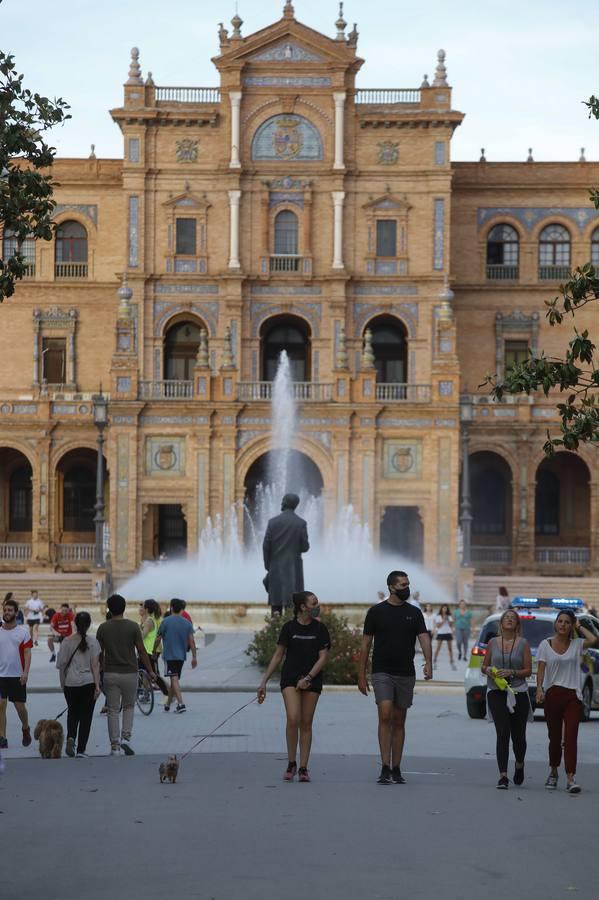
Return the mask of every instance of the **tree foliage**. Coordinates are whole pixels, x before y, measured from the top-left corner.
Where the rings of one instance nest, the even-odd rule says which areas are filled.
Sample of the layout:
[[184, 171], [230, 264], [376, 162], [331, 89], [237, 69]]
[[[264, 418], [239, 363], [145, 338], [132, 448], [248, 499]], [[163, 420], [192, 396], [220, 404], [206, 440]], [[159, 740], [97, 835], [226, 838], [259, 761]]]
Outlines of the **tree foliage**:
[[[27, 237], [51, 241], [53, 232], [52, 215], [54, 207], [52, 178], [41, 171], [51, 166], [55, 156], [55, 149], [44, 140], [45, 132], [69, 118], [67, 104], [61, 99], [50, 100], [24, 87], [23, 76], [17, 73], [13, 56], [0, 51], [0, 220], [4, 233], [8, 230], [16, 237], [18, 249]], [[15, 283], [26, 273], [26, 263], [20, 251], [3, 260], [3, 251], [0, 247], [0, 302], [14, 293]]]
[[[542, 391], [546, 397], [553, 389], [567, 394], [565, 401], [556, 405], [561, 420], [560, 437], [552, 437], [548, 430], [544, 450], [547, 456], [552, 456], [558, 446], [575, 452], [583, 442], [599, 443], [599, 401], [596, 393], [599, 382], [599, 359], [596, 346], [587, 329], [580, 331], [575, 327], [563, 358], [546, 356], [542, 351], [538, 357], [531, 354], [527, 360], [510, 368], [500, 383], [491, 375], [484, 383], [492, 385], [492, 395], [500, 402], [505, 395]], [[599, 298], [599, 270], [589, 262], [573, 271], [569, 280], [560, 286], [558, 296], [545, 302], [547, 320], [551, 326], [561, 325], [567, 317], [575, 317], [576, 312]], [[585, 103], [589, 110], [589, 116], [599, 120], [599, 97], [592, 96]], [[592, 187], [589, 192], [594, 207], [599, 210], [599, 187]]]

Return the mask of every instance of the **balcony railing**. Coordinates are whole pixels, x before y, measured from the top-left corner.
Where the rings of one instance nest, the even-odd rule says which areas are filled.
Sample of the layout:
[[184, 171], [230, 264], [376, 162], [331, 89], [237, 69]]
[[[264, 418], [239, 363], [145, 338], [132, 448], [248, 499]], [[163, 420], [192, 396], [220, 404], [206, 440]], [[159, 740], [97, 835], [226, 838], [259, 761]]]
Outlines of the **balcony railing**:
[[538, 276], [539, 280], [548, 281], [555, 281], [566, 280], [570, 278], [571, 270], [569, 266], [547, 265], [540, 265], [538, 271]]
[[395, 104], [418, 104], [421, 100], [421, 91], [417, 89], [361, 89], [356, 91], [355, 98], [356, 104], [386, 105]]
[[32, 551], [31, 544], [23, 542], [21, 543], [14, 542], [10, 543], [0, 543], [0, 562], [11, 561], [27, 561], [31, 559]]
[[160, 102], [204, 103], [220, 103], [220, 89], [217, 87], [155, 87], [155, 101]]
[[74, 543], [72, 544], [56, 544], [56, 551], [57, 561], [61, 563], [86, 563], [93, 562], [95, 558], [95, 543]]
[[191, 399], [193, 396], [193, 382], [180, 380], [164, 380], [160, 381], [142, 381], [139, 385], [139, 399], [148, 400], [175, 399]]
[[[294, 382], [292, 386], [294, 399], [300, 402], [326, 402], [332, 400], [332, 384], [328, 383], [302, 382]], [[260, 401], [270, 401], [272, 397], [273, 382], [238, 382], [238, 400], [243, 402]]]
[[535, 550], [535, 559], [537, 563], [553, 565], [565, 565], [569, 564], [578, 565], [585, 565], [589, 563], [590, 559], [590, 549], [587, 547], [551, 547], [543, 548], [537, 547]]
[[34, 261], [30, 262], [26, 262], [23, 275], [23, 278], [34, 278], [36, 270], [36, 265]]
[[302, 258], [297, 255], [277, 255], [279, 254], [270, 256], [270, 271], [272, 272], [291, 273], [300, 271]]
[[81, 262], [62, 262], [55, 264], [55, 277], [63, 279], [83, 279], [88, 277], [88, 264]]
[[503, 265], [495, 264], [493, 265], [487, 265], [486, 269], [487, 279], [492, 280], [504, 281], [505, 280], [518, 280], [519, 276], [519, 265]]
[[506, 564], [511, 563], [512, 557], [512, 548], [509, 546], [493, 546], [481, 545], [481, 546], [471, 546], [471, 558], [473, 563], [483, 563]]
[[421, 384], [391, 383], [376, 383], [375, 399], [378, 401], [389, 402], [425, 403], [431, 401], [431, 385]]

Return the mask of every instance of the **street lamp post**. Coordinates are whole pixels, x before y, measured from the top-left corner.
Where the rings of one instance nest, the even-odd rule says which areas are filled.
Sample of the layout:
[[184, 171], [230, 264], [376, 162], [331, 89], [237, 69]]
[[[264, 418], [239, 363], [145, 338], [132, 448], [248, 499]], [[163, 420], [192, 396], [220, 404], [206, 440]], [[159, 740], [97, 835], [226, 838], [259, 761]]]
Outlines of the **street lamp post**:
[[105, 522], [104, 485], [104, 460], [103, 456], [104, 430], [108, 423], [108, 406], [107, 399], [101, 392], [93, 396], [93, 413], [94, 423], [98, 429], [97, 446], [96, 498], [94, 524], [95, 522], [95, 567], [100, 568], [104, 567], [104, 526]]
[[470, 398], [466, 396], [460, 399], [460, 411], [462, 447], [462, 475], [460, 521], [462, 532], [462, 542], [463, 546], [462, 557], [462, 567], [471, 567], [471, 529], [472, 521], [469, 467], [469, 426], [473, 417], [473, 407]]

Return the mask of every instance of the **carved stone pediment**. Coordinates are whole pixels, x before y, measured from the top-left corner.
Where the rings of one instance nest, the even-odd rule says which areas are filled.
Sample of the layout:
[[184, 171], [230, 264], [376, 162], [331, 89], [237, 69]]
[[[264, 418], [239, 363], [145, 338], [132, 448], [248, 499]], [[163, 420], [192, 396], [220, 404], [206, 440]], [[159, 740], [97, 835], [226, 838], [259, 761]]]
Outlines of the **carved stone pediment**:
[[411, 206], [405, 197], [401, 198], [387, 192], [386, 194], [370, 201], [363, 205], [363, 209], [371, 211], [379, 211], [390, 210], [408, 212], [411, 208]]

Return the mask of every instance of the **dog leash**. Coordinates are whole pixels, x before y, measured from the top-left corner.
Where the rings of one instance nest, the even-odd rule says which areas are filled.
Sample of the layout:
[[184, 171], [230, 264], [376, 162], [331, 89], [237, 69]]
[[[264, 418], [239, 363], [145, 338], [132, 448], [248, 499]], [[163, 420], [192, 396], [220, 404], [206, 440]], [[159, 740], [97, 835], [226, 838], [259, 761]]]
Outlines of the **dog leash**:
[[195, 743], [192, 746], [181, 758], [180, 762], [181, 762], [192, 753], [195, 748], [200, 745], [203, 741], [212, 736], [223, 726], [235, 716], [253, 703], [257, 701], [257, 697], [255, 695], [252, 699], [237, 709], [218, 725], [208, 734], [203, 736]]
[[67, 713], [68, 707], [65, 707], [55, 718], [57, 720], [63, 716], [66, 711]]

